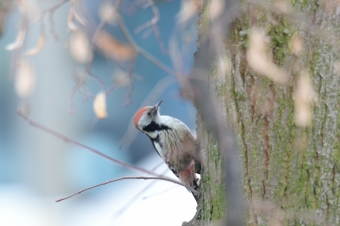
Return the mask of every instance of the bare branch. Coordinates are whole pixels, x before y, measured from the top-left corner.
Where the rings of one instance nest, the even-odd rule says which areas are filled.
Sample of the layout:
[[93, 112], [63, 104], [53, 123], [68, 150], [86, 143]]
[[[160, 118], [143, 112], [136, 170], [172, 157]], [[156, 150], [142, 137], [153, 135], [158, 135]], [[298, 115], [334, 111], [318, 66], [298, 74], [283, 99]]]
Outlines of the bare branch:
[[159, 195], [163, 194], [176, 188], [177, 188], [177, 186], [173, 186], [173, 187], [166, 189], [164, 189], [164, 190], [154, 194], [148, 195], [150, 196], [145, 196], [141, 199], [145, 200]]
[[[123, 213], [137, 198], [138, 197], [143, 193], [153, 186], [157, 181], [158, 180], [154, 180], [151, 182], [145, 187], [135, 195], [122, 207], [113, 214], [118, 215], [119, 215]], [[162, 162], [155, 167], [151, 170], [154, 170], [159, 166], [164, 164], [164, 162]], [[161, 174], [162, 175], [167, 171], [170, 169], [166, 168]]]
[[60, 202], [64, 200], [68, 199], [76, 195], [80, 194], [84, 192], [100, 186], [104, 186], [104, 185], [122, 180], [138, 179], [149, 180], [147, 179], [157, 180], [161, 180], [171, 182], [185, 187], [186, 186], [178, 181], [175, 181], [167, 178], [161, 177], [153, 177], [135, 176], [125, 176], [120, 178], [108, 181], [96, 185], [79, 191], [78, 192], [64, 198], [57, 200], [56, 201], [56, 202]]
[[90, 72], [89, 74], [90, 78], [94, 79], [100, 86], [102, 89], [105, 85], [105, 84], [98, 76], [93, 74], [93, 73]]
[[170, 68], [158, 60], [146, 51], [137, 45], [129, 33], [120, 15], [117, 16], [117, 21], [118, 25], [122, 32], [125, 38], [130, 45], [133, 46], [136, 51], [158, 67], [166, 72], [170, 74], [175, 75], [175, 72]]

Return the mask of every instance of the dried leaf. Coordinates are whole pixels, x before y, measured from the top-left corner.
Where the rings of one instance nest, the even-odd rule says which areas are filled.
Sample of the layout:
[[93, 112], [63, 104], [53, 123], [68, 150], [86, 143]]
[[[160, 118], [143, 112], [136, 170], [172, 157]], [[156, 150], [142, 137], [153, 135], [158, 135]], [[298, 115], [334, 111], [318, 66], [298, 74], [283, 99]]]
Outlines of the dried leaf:
[[291, 77], [288, 73], [281, 69], [273, 62], [271, 57], [269, 53], [269, 49], [267, 45], [266, 36], [264, 32], [256, 28], [254, 28], [250, 31], [249, 36], [250, 41], [247, 51], [247, 61], [252, 70], [258, 73], [267, 77], [273, 81], [280, 84], [287, 84]]
[[275, 5], [277, 10], [282, 13], [286, 14], [290, 14], [292, 11], [292, 5], [286, 1], [282, 0], [278, 0], [274, 3]]
[[18, 96], [22, 98], [28, 97], [33, 91], [35, 86], [35, 74], [34, 69], [29, 63], [25, 61], [21, 61], [16, 71], [15, 80], [15, 91]]
[[107, 2], [103, 2], [105, 3], [101, 4], [99, 11], [99, 15], [100, 15], [102, 21], [112, 24], [116, 24], [117, 18], [116, 10], [115, 9], [112, 4], [111, 4]]
[[278, 218], [280, 217], [275, 217], [275, 216], [271, 218], [269, 222], [269, 226], [283, 226], [282, 221], [283, 220]]
[[335, 62], [333, 67], [334, 69], [334, 73], [338, 75], [339, 77], [340, 73], [340, 62], [338, 61], [336, 62]]
[[132, 59], [136, 56], [136, 52], [134, 48], [130, 45], [122, 43], [109, 34], [105, 32], [98, 32], [95, 38], [95, 43], [98, 48], [107, 56], [113, 58], [114, 60], [121, 61], [126, 61]]
[[211, 0], [209, 3], [209, 12], [210, 20], [212, 21], [216, 19], [216, 18], [220, 16], [223, 11], [225, 2], [224, 0]]
[[93, 106], [95, 114], [98, 119], [103, 119], [107, 117], [106, 104], [106, 95], [104, 91], [100, 92], [96, 95]]
[[114, 81], [117, 86], [126, 86], [131, 83], [131, 80], [128, 74], [128, 73], [125, 72], [121, 70], [119, 70], [114, 73]]
[[73, 32], [71, 35], [69, 42], [69, 47], [71, 54], [76, 61], [80, 63], [87, 63], [92, 60], [92, 52], [89, 40], [85, 32], [78, 30], [80, 31]]
[[314, 91], [313, 90], [312, 81], [308, 72], [306, 71], [302, 71], [299, 76], [297, 80], [297, 84], [295, 90], [294, 96], [295, 106], [295, 120], [297, 125], [302, 127], [306, 127], [312, 124], [312, 111], [311, 106], [313, 102], [315, 95]]
[[187, 22], [191, 19], [197, 14], [198, 10], [197, 5], [197, 1], [195, 0], [182, 0], [181, 3], [181, 7], [179, 12], [176, 16], [177, 23], [179, 24], [183, 24]]
[[33, 48], [27, 51], [26, 51], [25, 55], [27, 56], [31, 56], [35, 55], [40, 52], [44, 45], [45, 39], [44, 35], [40, 34], [39, 36], [39, 40], [38, 41], [37, 46], [36, 46]]
[[9, 44], [4, 48], [9, 51], [10, 51], [18, 48], [22, 46], [25, 36], [25, 30], [23, 29], [21, 29], [18, 34], [15, 41], [13, 43]]
[[224, 81], [226, 76], [225, 75], [231, 70], [231, 66], [230, 59], [227, 55], [223, 56], [220, 56], [217, 60], [217, 77], [220, 82], [222, 82]]
[[190, 0], [193, 4], [196, 9], [196, 10], [198, 13], [201, 9], [202, 5], [201, 0]]
[[301, 37], [297, 35], [293, 35], [293, 36], [290, 41], [289, 46], [293, 54], [297, 56], [300, 55], [303, 50], [303, 41]]

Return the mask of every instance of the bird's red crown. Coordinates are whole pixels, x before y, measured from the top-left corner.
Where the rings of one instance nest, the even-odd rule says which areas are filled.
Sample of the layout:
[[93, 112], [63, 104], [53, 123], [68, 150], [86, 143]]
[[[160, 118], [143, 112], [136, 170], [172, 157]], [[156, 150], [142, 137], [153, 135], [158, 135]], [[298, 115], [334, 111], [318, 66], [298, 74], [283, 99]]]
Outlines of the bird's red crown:
[[147, 109], [148, 108], [144, 107], [140, 109], [139, 109], [136, 113], [134, 117], [134, 126], [136, 127], [139, 120], [143, 114]]

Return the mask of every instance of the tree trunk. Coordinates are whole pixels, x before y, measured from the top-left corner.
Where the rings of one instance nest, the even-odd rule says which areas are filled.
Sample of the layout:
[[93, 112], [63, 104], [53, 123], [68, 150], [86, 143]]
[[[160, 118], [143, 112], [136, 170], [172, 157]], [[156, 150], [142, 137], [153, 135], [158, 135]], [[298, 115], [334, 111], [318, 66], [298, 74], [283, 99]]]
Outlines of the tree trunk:
[[[337, 14], [340, 8], [338, 3], [327, 1], [285, 1], [279, 6], [283, 9], [284, 4], [291, 2], [295, 10], [303, 13], [305, 21], [299, 21], [294, 11], [282, 12], [275, 11], [276, 6], [258, 2], [247, 2], [244, 6], [244, 13], [233, 23], [223, 56], [227, 69], [224, 79], [215, 75], [219, 65], [212, 65], [209, 82], [225, 112], [225, 116], [233, 126], [242, 157], [240, 161], [243, 170], [244, 196], [247, 201], [247, 225], [340, 225], [340, 105], [339, 90], [340, 84], [338, 56], [338, 48], [331, 42], [339, 36], [340, 18]], [[197, 214], [190, 224], [194, 225], [209, 225], [213, 222], [223, 220], [226, 208], [224, 199], [222, 160], [218, 144], [204, 129], [200, 120], [197, 119], [197, 134], [206, 153], [204, 169], [201, 178], [201, 197], [199, 201]], [[248, 30], [254, 26], [262, 28], [268, 35], [272, 49], [273, 62], [293, 76], [289, 85], [280, 85], [263, 76], [254, 72], [249, 66], [246, 59], [246, 50], [248, 46]], [[297, 91], [297, 80], [302, 71], [309, 72], [317, 98], [312, 107], [313, 123], [305, 128], [297, 125], [295, 116], [297, 108], [293, 93]], [[295, 54], [289, 47], [296, 32], [302, 37], [304, 44], [301, 54]], [[200, 19], [201, 33], [206, 19], [206, 1]]]

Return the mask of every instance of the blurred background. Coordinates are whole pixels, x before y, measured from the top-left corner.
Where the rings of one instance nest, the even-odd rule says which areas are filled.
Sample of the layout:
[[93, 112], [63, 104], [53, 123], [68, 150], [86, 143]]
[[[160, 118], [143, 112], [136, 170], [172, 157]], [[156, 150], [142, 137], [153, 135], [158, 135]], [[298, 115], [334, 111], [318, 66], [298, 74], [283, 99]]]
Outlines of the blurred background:
[[[90, 75], [81, 87], [72, 92], [76, 84], [83, 79], [83, 75], [89, 62], [81, 63], [72, 52], [75, 45], [70, 39], [80, 30], [85, 33], [88, 40], [92, 40], [99, 25], [103, 20], [103, 10], [111, 8], [115, 1], [77, 1], [31, 0], [12, 2], [4, 23], [0, 40], [0, 122], [0, 225], [45, 225], [148, 225], [180, 225], [184, 221], [189, 221], [195, 213], [196, 202], [190, 193], [184, 188], [168, 182], [139, 180], [121, 181], [91, 190], [59, 203], [54, 201], [91, 186], [123, 176], [138, 176], [144, 174], [121, 167], [82, 148], [65, 142], [41, 130], [29, 125], [27, 121], [17, 115], [17, 110], [25, 111], [35, 121], [60, 133], [117, 159], [175, 178], [155, 152], [149, 139], [133, 127], [131, 120], [138, 109], [144, 105], [152, 105], [163, 98], [161, 113], [175, 117], [183, 121], [194, 131], [195, 127], [195, 110], [192, 105], [181, 99], [176, 79], [139, 54], [134, 60], [128, 59], [123, 62], [106, 56], [94, 46]], [[193, 54], [196, 49], [197, 29], [194, 16], [183, 29], [178, 28], [179, 15], [183, 14], [183, 6], [180, 1], [156, 1], [154, 5], [159, 12], [159, 19], [155, 25], [142, 27], [154, 18], [155, 13], [150, 5], [151, 1], [138, 1], [122, 1], [119, 10], [127, 30], [136, 44], [168, 67], [173, 68], [174, 61], [179, 61], [183, 72], [188, 71], [193, 61]], [[28, 65], [30, 72], [34, 76], [35, 84], [30, 95], [22, 97], [15, 80], [18, 73], [18, 64], [24, 62]], [[93, 109], [94, 96], [99, 92], [107, 90], [106, 104], [108, 116], [104, 119], [97, 119]], [[102, 27], [101, 31], [105, 31], [121, 43], [126, 43], [123, 33], [113, 18]], [[169, 52], [170, 42], [179, 46], [181, 58], [171, 59]], [[37, 53], [29, 56], [24, 53], [38, 44], [43, 33], [44, 45]], [[128, 85], [118, 83], [122, 77], [127, 76], [134, 62], [132, 81]], [[25, 35], [21, 46], [14, 47], [19, 32], [25, 25]], [[77, 9], [74, 18], [70, 18], [70, 11]], [[80, 15], [86, 20], [86, 25], [82, 25]], [[71, 29], [73, 25], [78, 27]]]

